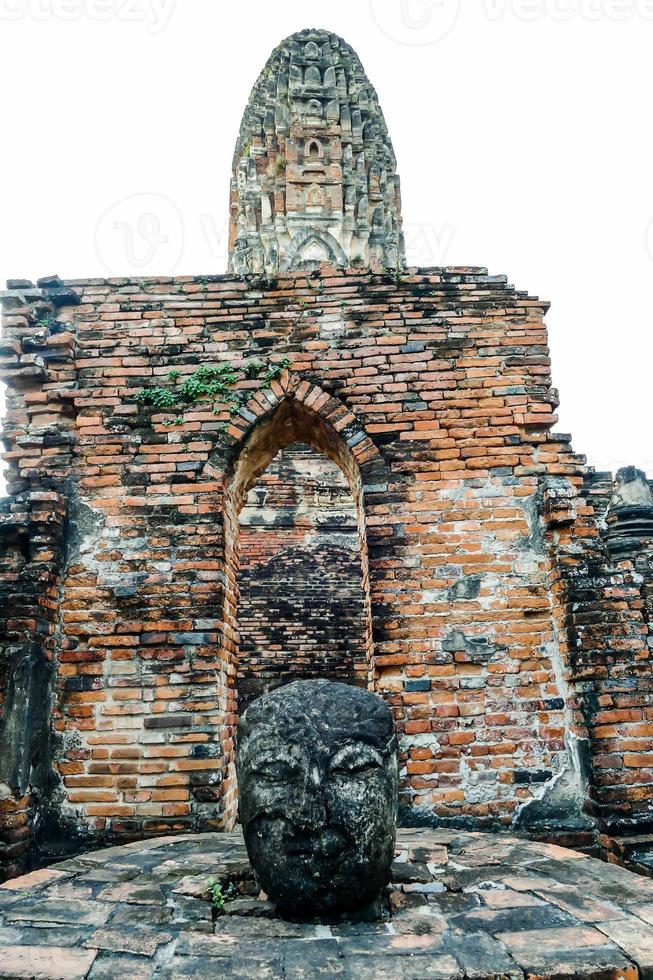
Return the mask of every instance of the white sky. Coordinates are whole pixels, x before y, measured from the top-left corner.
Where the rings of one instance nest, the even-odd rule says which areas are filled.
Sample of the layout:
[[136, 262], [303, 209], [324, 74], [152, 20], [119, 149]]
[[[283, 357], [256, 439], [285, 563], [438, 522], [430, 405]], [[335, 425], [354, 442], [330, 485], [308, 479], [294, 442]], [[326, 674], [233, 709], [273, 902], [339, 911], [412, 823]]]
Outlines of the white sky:
[[575, 448], [600, 470], [633, 463], [653, 473], [649, 375], [653, 361], [653, 131], [650, 100], [653, 89], [653, 0], [345, 0], [245, 0], [0, 0], [0, 89], [5, 97], [0, 204], [0, 280], [17, 277], [220, 273], [226, 269], [226, 227], [231, 159], [240, 119], [249, 91], [274, 46], [286, 35], [308, 26], [332, 29], [353, 45], [378, 91], [398, 157], [410, 264], [478, 264], [554, 304], [548, 316], [555, 385], [561, 390], [560, 430], [573, 432]]

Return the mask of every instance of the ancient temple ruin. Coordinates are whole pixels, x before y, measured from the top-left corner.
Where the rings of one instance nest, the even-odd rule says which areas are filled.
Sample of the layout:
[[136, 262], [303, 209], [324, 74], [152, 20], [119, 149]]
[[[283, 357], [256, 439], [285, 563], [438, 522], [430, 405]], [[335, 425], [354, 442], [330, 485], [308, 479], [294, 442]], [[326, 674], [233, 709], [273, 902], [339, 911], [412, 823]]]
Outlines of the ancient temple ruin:
[[316, 269], [322, 262], [342, 268], [355, 265], [378, 269], [395, 269], [404, 263], [399, 180], [396, 171], [396, 160], [378, 98], [355, 52], [341, 38], [319, 31], [307, 31], [286, 39], [273, 53], [254, 86], [242, 122], [234, 157], [231, 191], [230, 271], [239, 274], [275, 274], [284, 270]]
[[371, 688], [391, 706], [399, 733], [401, 819], [406, 823], [500, 830], [644, 861], [653, 824], [653, 501], [645, 474], [631, 468], [614, 475], [595, 472], [556, 429], [556, 405], [544, 318], [548, 305], [481, 267], [405, 268], [396, 160], [376, 94], [351, 47], [326, 31], [295, 34], [276, 49], [254, 87], [237, 141], [231, 190], [231, 252], [229, 273], [178, 277], [12, 280], [3, 294], [2, 377], [9, 388], [4, 433], [9, 494], [0, 511], [0, 873], [9, 877], [55, 853], [141, 837], [232, 827], [237, 813], [233, 734], [242, 705], [258, 693], [299, 677], [335, 679]]

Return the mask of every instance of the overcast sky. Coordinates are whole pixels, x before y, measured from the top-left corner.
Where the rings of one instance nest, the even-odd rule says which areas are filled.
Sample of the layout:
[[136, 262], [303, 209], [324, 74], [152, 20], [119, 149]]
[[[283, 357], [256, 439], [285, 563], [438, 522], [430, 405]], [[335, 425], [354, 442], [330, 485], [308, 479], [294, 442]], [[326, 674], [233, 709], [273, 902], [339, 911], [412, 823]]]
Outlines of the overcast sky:
[[653, 89], [653, 0], [337, 0], [244, 0], [238, 4], [205, 0], [0, 0], [0, 83], [4, 98], [1, 194], [0, 277], [84, 276], [221, 273], [226, 270], [226, 229], [231, 158], [241, 116], [252, 85], [274, 46], [285, 36], [304, 27], [322, 27], [340, 34], [356, 49], [379, 94], [398, 158], [409, 264], [478, 264], [552, 303], [548, 319], [555, 384], [561, 392], [560, 431], [573, 432], [575, 449], [601, 470], [633, 463], [653, 473], [649, 376], [653, 365], [653, 131], [650, 102]]

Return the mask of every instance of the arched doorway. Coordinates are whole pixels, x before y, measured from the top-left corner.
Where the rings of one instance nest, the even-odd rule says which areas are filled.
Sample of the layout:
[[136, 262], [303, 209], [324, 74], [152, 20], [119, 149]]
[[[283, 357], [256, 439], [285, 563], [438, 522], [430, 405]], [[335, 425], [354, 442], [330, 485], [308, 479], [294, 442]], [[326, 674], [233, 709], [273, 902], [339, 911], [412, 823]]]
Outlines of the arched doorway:
[[[223, 735], [224, 769], [222, 821], [227, 828], [233, 825], [236, 816], [237, 794], [234, 766], [234, 736], [238, 713], [237, 691], [241, 654], [241, 638], [238, 620], [240, 597], [240, 518], [243, 508], [247, 512], [249, 493], [254, 489], [254, 500], [258, 481], [281, 451], [299, 445], [306, 451], [328, 458], [338, 469], [347, 486], [353, 506], [351, 512], [355, 520], [356, 561], [360, 570], [358, 581], [362, 597], [356, 658], [351, 657], [350, 681], [373, 686], [374, 673], [367, 545], [363, 499], [363, 483], [358, 458], [365, 459], [365, 466], [374, 465], [378, 452], [363, 431], [352, 432], [356, 421], [344, 407], [326, 393], [294, 378], [273, 409], [269, 404], [262, 412], [259, 402], [259, 417], [239, 444], [228, 473], [224, 473], [225, 487], [223, 516], [225, 575], [222, 616], [223, 628], [220, 656], [221, 668], [226, 681], [226, 715], [228, 722]], [[286, 673], [283, 678], [273, 677], [270, 682], [292, 680], [292, 673]], [[347, 670], [347, 661], [341, 661], [342, 670]]]
[[344, 474], [333, 460], [304, 443], [295, 443], [281, 450], [250, 490], [239, 516], [239, 590], [238, 623], [240, 640], [237, 679], [239, 715], [256, 696], [296, 679], [323, 678], [364, 686], [368, 683], [366, 640], [367, 627], [356, 504]]

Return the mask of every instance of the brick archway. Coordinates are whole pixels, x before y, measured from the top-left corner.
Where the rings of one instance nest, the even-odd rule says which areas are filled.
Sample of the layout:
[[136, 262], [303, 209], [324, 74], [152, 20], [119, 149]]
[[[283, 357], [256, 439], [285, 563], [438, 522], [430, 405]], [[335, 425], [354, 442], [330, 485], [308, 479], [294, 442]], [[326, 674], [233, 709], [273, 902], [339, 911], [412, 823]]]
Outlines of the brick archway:
[[[240, 410], [227, 430], [222, 447], [211, 455], [204, 470], [205, 476], [222, 480], [226, 486], [230, 484], [244, 449], [251, 453], [250, 439], [257, 430], [256, 446], [264, 448], [266, 430], [261, 431], [261, 424], [269, 426], [278, 411], [285, 405], [284, 423], [294, 418], [295, 422], [313, 429], [313, 437], [322, 440], [315, 447], [338, 463], [350, 482], [359, 474], [365, 493], [365, 484], [386, 470], [386, 464], [378, 449], [354, 414], [337, 398], [322, 388], [285, 369], [269, 388], [257, 391]], [[278, 450], [290, 442], [280, 443], [271, 455], [263, 448], [258, 469], [251, 477], [250, 485], [265, 468]], [[303, 437], [303, 433], [297, 431], [296, 437]]]
[[357, 511], [365, 611], [365, 644], [369, 686], [373, 684], [374, 668], [371, 609], [364, 496], [367, 477], [384, 465], [380, 453], [354, 415], [337, 399], [321, 388], [285, 371], [272, 388], [260, 391], [246, 404], [227, 434], [228, 451], [212, 458], [208, 464], [213, 475], [219, 475], [224, 484], [223, 514], [225, 577], [222, 619], [223, 626], [220, 660], [227, 687], [227, 723], [223, 746], [226, 778], [223, 785], [223, 819], [227, 827], [233, 826], [236, 814], [236, 788], [234, 764], [234, 737], [237, 714], [236, 676], [239, 656], [239, 636], [237, 618], [239, 597], [238, 574], [239, 514], [249, 490], [280, 450], [296, 442], [303, 442], [332, 459], [339, 467], [348, 481]]

